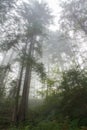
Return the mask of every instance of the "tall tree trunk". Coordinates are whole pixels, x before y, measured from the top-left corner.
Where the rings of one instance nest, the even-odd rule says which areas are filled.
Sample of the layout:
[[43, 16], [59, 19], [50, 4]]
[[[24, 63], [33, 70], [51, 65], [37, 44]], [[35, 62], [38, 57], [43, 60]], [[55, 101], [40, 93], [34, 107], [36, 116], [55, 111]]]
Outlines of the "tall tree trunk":
[[[21, 65], [20, 73], [18, 83], [16, 95], [15, 100], [14, 108], [13, 117], [12, 116], [13, 121], [16, 125], [17, 127], [18, 125], [18, 117], [19, 107], [20, 99], [19, 101], [20, 96], [20, 92], [21, 88], [22, 80], [24, 68], [24, 60]], [[27, 47], [27, 41], [23, 51], [24, 55], [25, 58]]]
[[22, 97], [19, 110], [19, 118], [18, 116], [19, 120], [20, 121], [24, 121], [26, 119], [26, 115], [28, 110], [28, 97], [30, 85], [31, 75], [31, 67], [26, 67], [26, 70], [24, 83], [23, 90]]
[[[21, 121], [25, 121], [27, 117], [28, 107], [28, 99], [30, 87], [31, 77], [32, 64], [30, 63], [31, 64], [27, 63], [26, 68], [25, 77], [23, 89], [22, 97], [19, 110], [19, 118], [18, 116], [20, 122]], [[34, 45], [31, 39], [30, 46], [28, 52], [28, 56], [31, 58], [33, 54], [33, 49]]]
[[18, 114], [19, 104], [19, 100], [20, 96], [19, 98], [21, 86], [23, 74], [24, 67], [22, 63], [22, 65], [20, 70], [20, 74], [18, 82], [17, 90], [15, 99], [15, 103], [13, 115], [12, 120], [17, 126], [18, 124]]

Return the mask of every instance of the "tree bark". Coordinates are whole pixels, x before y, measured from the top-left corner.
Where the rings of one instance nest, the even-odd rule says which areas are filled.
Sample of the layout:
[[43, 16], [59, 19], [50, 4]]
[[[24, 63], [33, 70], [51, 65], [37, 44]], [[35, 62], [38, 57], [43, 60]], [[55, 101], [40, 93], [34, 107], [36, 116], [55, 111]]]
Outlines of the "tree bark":
[[[19, 110], [19, 114], [18, 117], [19, 121], [25, 121], [27, 119], [28, 105], [28, 99], [30, 87], [31, 78], [32, 64], [32, 63], [29, 64], [28, 62], [26, 66], [25, 78], [24, 82], [23, 89], [22, 97]], [[31, 59], [33, 52], [33, 47], [34, 45], [31, 39], [30, 46], [28, 51], [28, 55]]]
[[20, 71], [20, 74], [18, 83], [16, 95], [15, 99], [15, 103], [13, 115], [12, 120], [17, 126], [18, 124], [18, 114], [19, 104], [19, 100], [20, 96], [19, 98], [21, 86], [22, 79], [24, 67], [22, 64]]
[[[20, 102], [19, 100], [20, 96], [20, 92], [21, 88], [22, 80], [24, 68], [24, 60], [21, 65], [20, 74], [18, 82], [17, 90], [15, 99], [14, 110], [12, 118], [12, 120], [15, 124], [17, 127], [19, 122], [18, 119], [18, 118], [19, 114], [18, 116], [19, 112], [18, 114], [19, 110], [19, 106]], [[27, 47], [27, 41], [23, 51], [24, 55], [25, 58]]]

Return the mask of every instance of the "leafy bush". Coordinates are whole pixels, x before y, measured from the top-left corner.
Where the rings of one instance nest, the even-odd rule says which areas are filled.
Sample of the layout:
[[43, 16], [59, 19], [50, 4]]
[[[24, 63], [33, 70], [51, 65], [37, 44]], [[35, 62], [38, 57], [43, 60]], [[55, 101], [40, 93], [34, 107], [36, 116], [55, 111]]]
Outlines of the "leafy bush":
[[66, 119], [63, 123], [58, 123], [54, 121], [47, 121], [49, 122], [45, 121], [39, 122], [40, 123], [36, 125], [38, 126], [32, 126], [32, 129], [28, 124], [28, 126], [16, 128], [12, 128], [8, 130], [87, 130], [87, 127], [82, 126], [84, 127], [78, 127], [78, 121], [77, 120], [71, 121], [73, 122], [68, 123]]

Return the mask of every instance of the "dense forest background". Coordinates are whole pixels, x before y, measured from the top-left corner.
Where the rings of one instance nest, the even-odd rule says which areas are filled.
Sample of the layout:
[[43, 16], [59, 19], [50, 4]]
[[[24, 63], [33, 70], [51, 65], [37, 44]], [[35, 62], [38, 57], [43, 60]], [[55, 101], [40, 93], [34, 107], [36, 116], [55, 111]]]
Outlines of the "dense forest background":
[[55, 5], [56, 14], [53, 10], [49, 5], [48, 1], [30, 0], [0, 0], [0, 129], [3, 130], [87, 130], [87, 44], [87, 0], [59, 0]]

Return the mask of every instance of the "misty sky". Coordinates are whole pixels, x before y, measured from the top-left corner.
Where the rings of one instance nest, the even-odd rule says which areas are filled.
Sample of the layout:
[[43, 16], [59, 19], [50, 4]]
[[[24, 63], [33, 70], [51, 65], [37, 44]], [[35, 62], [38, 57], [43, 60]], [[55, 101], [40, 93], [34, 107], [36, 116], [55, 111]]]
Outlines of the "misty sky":
[[[60, 10], [61, 10], [59, 6], [59, 1], [61, 0], [42, 0], [43, 2], [47, 2], [49, 5], [49, 6], [52, 10], [53, 15], [55, 16], [54, 21], [55, 25], [51, 25], [51, 27], [50, 27], [53, 31], [57, 30], [58, 22], [58, 16], [60, 12]], [[57, 19], [56, 17], [57, 15]], [[41, 1], [41, 0], [40, 0], [40, 1]]]
[[[46, 2], [49, 6], [52, 11], [52, 13], [55, 17], [54, 20], [54, 24], [56, 25], [51, 25], [50, 28], [51, 29], [54, 31], [57, 30], [58, 26], [58, 18], [60, 14], [60, 10], [61, 10], [59, 6], [59, 2], [62, 0], [37, 0], [40, 2]], [[25, 0], [23, 1], [27, 1], [29, 0]], [[56, 18], [56, 16], [57, 16], [57, 17]]]

